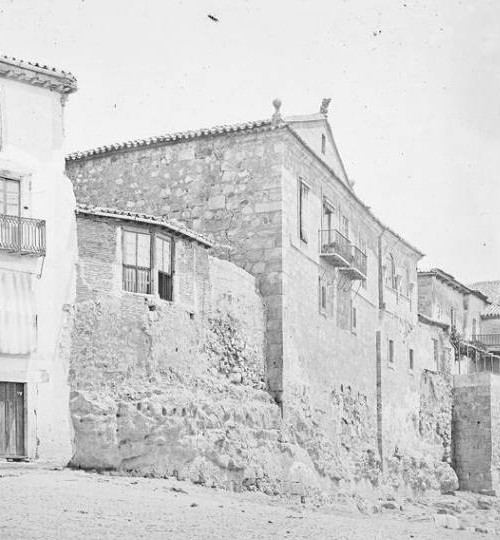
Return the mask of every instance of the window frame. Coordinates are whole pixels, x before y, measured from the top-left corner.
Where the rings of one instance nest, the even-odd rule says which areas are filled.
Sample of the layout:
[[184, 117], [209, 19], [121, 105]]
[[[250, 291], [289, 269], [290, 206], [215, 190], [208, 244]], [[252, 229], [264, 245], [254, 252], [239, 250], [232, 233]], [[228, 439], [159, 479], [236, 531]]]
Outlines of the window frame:
[[298, 233], [300, 241], [306, 244], [308, 243], [308, 231], [305, 229], [308, 224], [307, 213], [308, 211], [310, 186], [301, 178], [299, 178], [298, 183]]
[[456, 310], [454, 307], [450, 307], [450, 326], [452, 329], [456, 329]]
[[[143, 228], [126, 225], [121, 227], [121, 259], [122, 275], [121, 290], [127, 293], [151, 296], [155, 296], [162, 300], [174, 302], [175, 297], [174, 292], [175, 258], [176, 244], [174, 235], [159, 231], [153, 227]], [[149, 236], [149, 285], [146, 292], [142, 292], [137, 290], [139, 282], [138, 277], [138, 270], [146, 270], [146, 267], [137, 265], [138, 259], [138, 235]], [[160, 269], [157, 259], [157, 249], [159, 241], [170, 243], [170, 274]], [[125, 264], [125, 250], [124, 248], [125, 236], [128, 232], [136, 235], [135, 254], [136, 265]], [[160, 272], [170, 277], [170, 284], [169, 286], [171, 299], [161, 297], [159, 288], [160, 284]], [[128, 290], [125, 286], [125, 268], [135, 268], [135, 281], [134, 290]]]
[[[21, 217], [21, 209], [22, 189], [21, 180], [18, 178], [11, 178], [0, 173], [0, 193], [2, 193], [3, 199], [3, 205], [0, 198], [0, 215], [7, 215], [15, 217]], [[17, 185], [17, 214], [7, 214], [7, 187], [8, 183], [12, 183]]]
[[389, 365], [394, 365], [395, 363], [394, 344], [394, 340], [392, 339], [388, 339], [388, 361]]
[[357, 309], [354, 304], [354, 303], [351, 297], [350, 304], [350, 328], [352, 333], [356, 334], [357, 332]]
[[[122, 281], [122, 290], [129, 293], [145, 295], [153, 295], [154, 286], [153, 279], [153, 244], [152, 239], [154, 233], [148, 228], [137, 228], [127, 226], [122, 227], [121, 236], [121, 251]], [[146, 267], [140, 266], [137, 264], [138, 260], [138, 236], [140, 235], [149, 236], [149, 284], [147, 292], [138, 291], [138, 269], [146, 270]], [[135, 265], [125, 264], [125, 234], [136, 234], [135, 251]], [[135, 269], [135, 283], [134, 290], [130, 290], [125, 287], [125, 268], [131, 269]]]
[[414, 361], [414, 349], [410, 347], [409, 350], [409, 370], [413, 372], [415, 368]]
[[[174, 264], [175, 258], [175, 241], [174, 236], [164, 233], [155, 233], [154, 238], [154, 271], [157, 278], [157, 285], [155, 289], [155, 292], [161, 300], [173, 302], [174, 300], [174, 280], [175, 268]], [[158, 246], [157, 243], [158, 241], [170, 243], [170, 273], [165, 272], [159, 268], [158, 262], [156, 258]], [[170, 280], [169, 291], [170, 289], [170, 298], [163, 298], [160, 293], [160, 272], [168, 276]]]

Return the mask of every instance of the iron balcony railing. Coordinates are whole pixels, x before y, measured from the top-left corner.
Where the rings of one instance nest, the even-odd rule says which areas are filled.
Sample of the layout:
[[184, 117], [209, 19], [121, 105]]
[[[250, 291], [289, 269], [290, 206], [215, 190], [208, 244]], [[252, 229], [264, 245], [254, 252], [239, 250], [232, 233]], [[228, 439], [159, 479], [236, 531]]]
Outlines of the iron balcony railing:
[[332, 265], [339, 268], [345, 274], [352, 279], [365, 279], [367, 274], [367, 255], [351, 243], [348, 238], [337, 230], [333, 229], [323, 229], [319, 231], [319, 242], [320, 256], [326, 257]]
[[0, 214], [0, 251], [4, 251], [26, 255], [44, 256], [46, 252], [46, 224], [44, 220], [40, 220]]
[[497, 346], [500, 347], [500, 333], [495, 333], [497, 334], [484, 334], [474, 335], [473, 340], [482, 344], [489, 347], [493, 346]]
[[353, 245], [352, 248], [352, 266], [357, 270], [364, 276], [368, 275], [367, 274], [367, 258], [366, 254], [362, 252], [359, 248]]
[[320, 255], [324, 255], [326, 256], [331, 255], [343, 258], [348, 266], [351, 255], [351, 242], [342, 234], [338, 230], [330, 229], [324, 229], [319, 231], [320, 237]]

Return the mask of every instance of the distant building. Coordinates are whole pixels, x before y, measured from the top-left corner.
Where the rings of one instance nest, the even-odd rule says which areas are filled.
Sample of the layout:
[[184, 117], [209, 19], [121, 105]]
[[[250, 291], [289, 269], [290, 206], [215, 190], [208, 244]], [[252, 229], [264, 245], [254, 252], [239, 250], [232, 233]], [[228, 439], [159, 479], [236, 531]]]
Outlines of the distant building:
[[482, 322], [481, 332], [478, 333], [478, 342], [484, 345], [488, 351], [493, 352], [500, 356], [500, 281], [486, 281], [473, 284], [469, 286], [480, 291], [486, 296], [491, 303], [484, 311], [481, 316]]
[[71, 456], [71, 429], [68, 404], [69, 390], [67, 382], [71, 309], [74, 298], [74, 273], [76, 258], [74, 199], [70, 182], [64, 174], [64, 149], [63, 110], [67, 96], [76, 90], [76, 81], [70, 73], [0, 55], [0, 458], [29, 458], [65, 464]]

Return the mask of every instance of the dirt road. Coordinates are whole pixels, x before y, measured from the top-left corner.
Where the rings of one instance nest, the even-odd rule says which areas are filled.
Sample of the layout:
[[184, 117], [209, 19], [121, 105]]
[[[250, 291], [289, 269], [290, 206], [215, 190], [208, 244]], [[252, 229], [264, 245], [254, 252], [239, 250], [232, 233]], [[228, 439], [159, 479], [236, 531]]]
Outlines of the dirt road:
[[[151, 539], [188, 540], [231, 539], [402, 539], [406, 538], [435, 539], [500, 538], [500, 516], [497, 499], [489, 497], [482, 505], [489, 508], [478, 509], [478, 498], [468, 495], [445, 498], [423, 505], [409, 504], [403, 509], [383, 509], [377, 514], [366, 514], [354, 508], [348, 510], [336, 508], [315, 509], [306, 504], [269, 497], [258, 493], [229, 493], [178, 481], [102, 475], [69, 470], [53, 471], [0, 466], [0, 539]], [[445, 517], [452, 515], [450, 526], [460, 525], [462, 530], [452, 530], [435, 523], [434, 516], [439, 508]]]

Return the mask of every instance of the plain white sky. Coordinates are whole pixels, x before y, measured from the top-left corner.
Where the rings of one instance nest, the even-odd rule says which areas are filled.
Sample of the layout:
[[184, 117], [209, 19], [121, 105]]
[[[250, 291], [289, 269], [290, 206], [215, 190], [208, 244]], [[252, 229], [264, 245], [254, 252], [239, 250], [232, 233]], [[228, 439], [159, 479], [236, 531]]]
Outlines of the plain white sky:
[[[278, 95], [283, 101], [282, 114], [305, 114], [318, 111], [322, 97], [331, 97], [330, 117], [336, 141], [357, 193], [384, 221], [427, 254], [420, 267], [438, 266], [465, 282], [500, 278], [500, 2], [496, 0], [183, 0], [0, 0], [0, 53], [68, 69], [77, 76], [80, 90], [69, 99], [66, 121], [68, 151], [173, 131], [269, 117], [272, 113], [272, 99]], [[219, 23], [208, 18], [208, 13], [218, 17]]]

